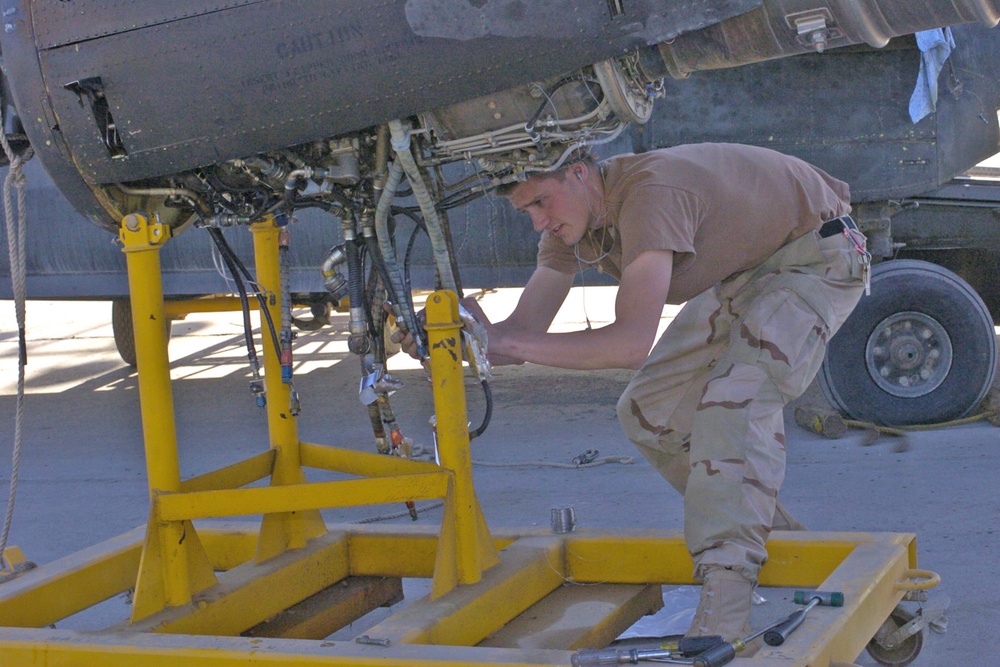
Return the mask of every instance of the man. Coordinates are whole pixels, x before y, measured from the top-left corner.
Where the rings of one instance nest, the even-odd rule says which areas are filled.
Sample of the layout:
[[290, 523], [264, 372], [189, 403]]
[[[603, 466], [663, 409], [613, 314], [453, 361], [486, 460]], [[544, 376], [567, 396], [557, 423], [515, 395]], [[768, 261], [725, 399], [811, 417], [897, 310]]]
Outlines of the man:
[[[492, 325], [476, 303], [463, 302], [487, 326], [492, 364], [529, 362], [570, 369], [637, 368], [617, 407], [625, 434], [668, 482], [684, 495], [685, 540], [695, 564], [695, 578], [703, 583], [700, 602], [687, 636], [721, 635], [728, 641], [747, 636], [753, 586], [766, 557], [765, 542], [771, 530], [803, 528], [776, 503], [786, 464], [782, 407], [804, 391], [818, 370], [827, 343], [861, 297], [868, 266], [863, 237], [851, 221], [848, 186], [800, 160], [764, 148], [726, 144], [699, 144], [612, 158], [600, 164], [586, 158], [551, 174], [537, 174], [503, 192], [516, 209], [528, 213], [541, 236], [537, 266], [511, 316]], [[579, 270], [593, 265], [619, 279], [614, 322], [604, 327], [568, 333], [546, 332]], [[687, 303], [651, 351], [663, 305]]]

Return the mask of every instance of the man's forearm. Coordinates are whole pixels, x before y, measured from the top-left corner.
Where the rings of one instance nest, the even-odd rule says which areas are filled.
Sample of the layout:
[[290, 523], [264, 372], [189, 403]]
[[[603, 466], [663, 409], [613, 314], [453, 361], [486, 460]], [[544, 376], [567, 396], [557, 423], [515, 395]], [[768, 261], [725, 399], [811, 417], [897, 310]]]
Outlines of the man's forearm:
[[637, 369], [646, 358], [652, 341], [637, 340], [633, 337], [623, 336], [613, 324], [602, 328], [565, 333], [543, 333], [520, 331], [498, 332], [491, 336], [491, 349], [498, 357], [562, 368], [580, 370], [615, 368]]
[[520, 365], [525, 362], [522, 360], [488, 351], [488, 357], [491, 367], [495, 367], [513, 365]]

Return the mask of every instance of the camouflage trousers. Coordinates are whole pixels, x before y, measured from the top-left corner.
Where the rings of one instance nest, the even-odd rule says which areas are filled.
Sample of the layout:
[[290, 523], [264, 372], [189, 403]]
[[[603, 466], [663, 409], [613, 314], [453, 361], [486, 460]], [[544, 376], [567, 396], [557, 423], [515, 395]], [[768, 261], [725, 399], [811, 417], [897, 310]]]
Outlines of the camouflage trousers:
[[667, 481], [684, 495], [684, 535], [699, 581], [708, 566], [728, 566], [754, 581], [766, 558], [765, 542], [770, 532], [785, 468], [784, 405], [804, 392], [820, 367], [827, 342], [855, 307], [863, 292], [860, 256], [842, 233], [824, 239], [813, 231], [785, 245], [758, 267], [734, 275], [686, 304], [662, 336], [618, 402], [618, 415], [626, 435]]

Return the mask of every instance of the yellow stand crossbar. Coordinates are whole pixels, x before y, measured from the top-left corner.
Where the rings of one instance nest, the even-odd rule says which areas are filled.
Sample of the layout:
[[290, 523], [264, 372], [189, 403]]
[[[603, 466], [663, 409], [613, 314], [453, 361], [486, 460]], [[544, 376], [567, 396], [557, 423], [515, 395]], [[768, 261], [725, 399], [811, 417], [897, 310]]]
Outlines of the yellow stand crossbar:
[[[158, 253], [171, 231], [150, 216], [135, 213], [122, 220], [121, 236], [128, 261], [150, 500], [148, 525], [53, 563], [28, 570], [0, 585], [0, 664], [5, 667], [102, 666], [355, 665], [568, 665], [572, 648], [608, 639], [657, 606], [658, 584], [691, 584], [692, 564], [681, 535], [675, 533], [585, 532], [557, 535], [535, 530], [489, 532], [473, 487], [456, 294], [444, 290], [429, 295], [426, 312], [440, 465], [301, 442], [288, 386], [280, 381], [280, 361], [265, 326], [264, 350], [270, 448], [258, 455], [183, 481], [180, 476]], [[842, 609], [818, 608], [782, 648], [761, 650], [750, 664], [816, 666], [852, 661], [906, 593], [917, 585], [915, 538], [910, 534], [775, 533], [768, 544], [769, 560], [760, 577], [763, 586], [794, 586], [843, 591], [847, 602]], [[445, 500], [441, 527], [324, 525], [319, 509], [436, 498]], [[273, 320], [280, 321], [279, 225], [271, 218], [252, 227], [258, 280]], [[430, 592], [349, 642], [322, 640], [377, 606], [397, 599], [402, 578], [429, 578]], [[98, 632], [74, 632], [49, 626], [134, 588], [132, 617]], [[336, 471], [355, 476], [344, 481], [309, 483], [304, 468]], [[557, 604], [587, 605], [586, 623], [561, 618]], [[259, 524], [226, 524], [216, 518], [259, 514]]]

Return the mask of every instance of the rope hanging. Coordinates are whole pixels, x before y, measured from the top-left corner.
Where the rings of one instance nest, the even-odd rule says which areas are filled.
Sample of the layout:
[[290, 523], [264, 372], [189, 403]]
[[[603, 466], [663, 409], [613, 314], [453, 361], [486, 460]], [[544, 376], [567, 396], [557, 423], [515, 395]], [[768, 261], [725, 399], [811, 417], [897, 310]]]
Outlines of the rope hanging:
[[[0, 541], [0, 568], [7, 569], [8, 564], [4, 556], [12, 522], [18, 481], [23, 429], [23, 413], [25, 378], [25, 368], [27, 361], [25, 329], [26, 291], [26, 251], [25, 240], [26, 222], [25, 189], [26, 179], [23, 172], [23, 165], [33, 156], [30, 147], [22, 157], [15, 154], [4, 132], [0, 131], [0, 143], [9, 161], [9, 170], [3, 185], [3, 201], [13, 293], [18, 333], [19, 358], [12, 466], [8, 499]], [[11, 189], [17, 190], [17, 216], [12, 202]]]

